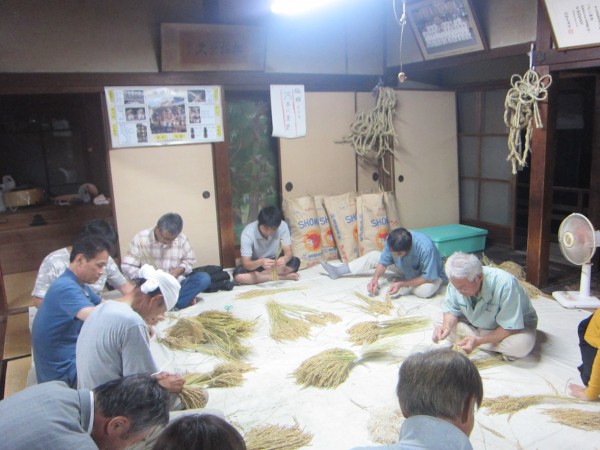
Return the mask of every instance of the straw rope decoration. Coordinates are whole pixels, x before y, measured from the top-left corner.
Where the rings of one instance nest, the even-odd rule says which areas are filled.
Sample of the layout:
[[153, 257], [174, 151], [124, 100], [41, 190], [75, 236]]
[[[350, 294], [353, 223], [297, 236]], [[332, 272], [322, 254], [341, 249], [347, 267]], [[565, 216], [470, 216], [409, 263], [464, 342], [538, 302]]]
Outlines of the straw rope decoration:
[[393, 156], [393, 144], [397, 142], [397, 135], [394, 128], [393, 121], [396, 103], [396, 96], [393, 89], [379, 86], [377, 88], [377, 98], [375, 108], [368, 112], [361, 111], [357, 113], [353, 122], [350, 127], [350, 134], [342, 138], [338, 143], [350, 143], [353, 147], [357, 155], [367, 159], [370, 159], [381, 162], [383, 171], [389, 176], [390, 172], [385, 165], [385, 155], [388, 153]]
[[296, 340], [300, 338], [305, 338], [309, 337], [311, 328], [315, 325], [325, 325], [328, 323], [335, 323], [341, 320], [337, 315], [330, 313], [318, 311], [317, 309], [296, 305], [283, 305], [272, 300], [269, 300], [266, 305], [268, 315], [271, 329], [271, 336], [274, 340], [279, 342]]
[[372, 321], [359, 323], [346, 330], [350, 337], [350, 341], [357, 345], [370, 344], [382, 338], [392, 337], [410, 333], [419, 330], [426, 328], [430, 324], [430, 319], [419, 317], [403, 317], [380, 322]]
[[295, 450], [309, 445], [314, 435], [303, 430], [297, 424], [293, 426], [270, 425], [258, 426], [253, 428], [243, 435], [246, 444], [247, 450]]
[[[511, 76], [511, 87], [507, 93], [505, 100], [504, 124], [509, 128], [508, 146], [509, 152], [507, 160], [511, 162], [513, 175], [517, 174], [517, 167], [522, 168], [526, 166], [527, 157], [531, 149], [532, 127], [535, 123], [536, 128], [544, 128], [539, 111], [538, 102], [546, 100], [552, 80], [550, 75], [539, 76], [531, 67], [522, 77], [516, 74]], [[521, 139], [521, 131], [525, 129], [525, 137], [523, 143]]]

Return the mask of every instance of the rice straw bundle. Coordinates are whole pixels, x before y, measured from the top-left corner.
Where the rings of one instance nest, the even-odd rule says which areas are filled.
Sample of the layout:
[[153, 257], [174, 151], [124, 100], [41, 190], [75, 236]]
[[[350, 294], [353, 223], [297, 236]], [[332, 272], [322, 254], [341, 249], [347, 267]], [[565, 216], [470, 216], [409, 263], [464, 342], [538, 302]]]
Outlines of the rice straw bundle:
[[255, 369], [253, 367], [247, 364], [238, 362], [228, 362], [218, 365], [213, 371], [206, 373], [189, 373], [184, 376], [186, 382], [186, 386], [202, 386], [212, 388], [224, 388], [237, 387], [242, 385], [244, 380], [242, 374]]
[[600, 430], [600, 412], [579, 410], [571, 408], [556, 408], [545, 411], [546, 414], [550, 415], [554, 422], [567, 426], [587, 431], [596, 431]]
[[271, 327], [271, 337], [278, 342], [296, 340], [296, 339], [309, 337], [311, 329], [313, 325], [323, 325], [341, 320], [339, 317], [331, 313], [325, 313], [312, 308], [296, 305], [283, 305], [271, 300], [266, 305]]
[[487, 408], [490, 415], [501, 414], [507, 414], [511, 415], [526, 408], [542, 403], [546, 398], [551, 398], [554, 396], [542, 395], [530, 395], [528, 396], [513, 397], [509, 396], [502, 396], [491, 399], [484, 399], [482, 403], [482, 407]]
[[260, 426], [253, 428], [243, 435], [248, 450], [292, 450], [308, 446], [312, 440], [313, 435], [305, 432], [297, 425], [292, 426], [270, 425]]
[[350, 336], [350, 341], [357, 345], [361, 345], [367, 343], [372, 343], [376, 341], [379, 337], [379, 333], [380, 329], [379, 323], [375, 321], [368, 321], [356, 324], [347, 330], [347, 332]]
[[498, 269], [499, 268], [513, 275], [519, 280], [524, 280], [526, 275], [523, 267], [515, 262], [511, 261], [504, 261], [498, 265]]
[[194, 349], [199, 346], [206, 344], [208, 340], [204, 326], [199, 322], [193, 318], [182, 317], [172, 326], [166, 331], [166, 337], [159, 339], [160, 342], [165, 344], [171, 348], [181, 350], [187, 350]]
[[305, 318], [307, 321], [316, 325], [325, 325], [329, 323], [333, 324], [341, 321], [342, 319], [338, 316], [332, 313], [328, 312], [317, 312], [313, 313], [310, 313], [305, 316]]
[[182, 391], [178, 394], [186, 409], [191, 409], [204, 408], [208, 401], [208, 392], [205, 388], [193, 385], [187, 385], [187, 384], [183, 386]]
[[208, 311], [192, 318], [181, 318], [171, 327], [167, 331], [166, 337], [160, 340], [169, 347], [181, 350], [189, 350], [201, 352], [229, 360], [236, 360], [244, 357], [249, 353], [250, 349], [241, 343], [241, 338], [250, 336], [256, 325], [256, 321], [245, 321], [230, 314], [217, 311]]
[[364, 311], [369, 314], [374, 315], [386, 315], [390, 313], [393, 307], [390, 295], [386, 296], [385, 301], [378, 301], [356, 291], [354, 291], [355, 296], [364, 302], [367, 305], [358, 305], [358, 308]]
[[227, 312], [214, 310], [203, 312], [197, 316], [197, 320], [203, 325], [205, 329], [217, 329], [226, 331], [227, 333], [234, 334], [241, 338], [245, 338], [250, 337], [255, 330], [257, 325], [257, 320], [251, 321], [241, 319]]
[[382, 338], [397, 336], [413, 332], [426, 327], [429, 323], [429, 319], [418, 317], [402, 317], [380, 322], [363, 322], [355, 325], [348, 330], [352, 342], [358, 345], [366, 343], [370, 344]]
[[553, 297], [545, 293], [535, 286], [525, 280], [526, 276], [526, 273], [522, 266], [512, 261], [504, 261], [498, 265], [484, 255], [481, 256], [482, 264], [487, 266], [499, 268], [513, 275], [518, 279], [520, 284], [526, 292], [529, 298], [533, 299], [537, 297], [545, 297], [553, 300]]
[[304, 288], [300, 287], [285, 287], [287, 288], [269, 289], [255, 289], [244, 292], [239, 293], [236, 295], [236, 299], [241, 300], [254, 299], [254, 298], [272, 295], [284, 292], [300, 290]]
[[352, 367], [358, 357], [350, 350], [338, 348], [334, 348], [322, 352], [304, 361], [294, 372], [297, 382], [305, 386], [312, 386], [320, 388], [333, 388], [338, 386], [346, 380]]
[[371, 440], [376, 443], [384, 445], [391, 445], [397, 443], [399, 439], [399, 432], [402, 424], [405, 419], [400, 410], [397, 408], [394, 410], [377, 410], [371, 411], [367, 424], [367, 429]]
[[[273, 281], [278, 281], [279, 279], [278, 269], [276, 264], [275, 263], [272, 267], [271, 272], [271, 276]], [[283, 247], [281, 239], [280, 238], [278, 245], [277, 250], [275, 254], [275, 262], [276, 262], [283, 249]]]
[[493, 367], [509, 363], [500, 355], [485, 354], [485, 355], [478, 357], [472, 357], [470, 358], [478, 370], [482, 370]]

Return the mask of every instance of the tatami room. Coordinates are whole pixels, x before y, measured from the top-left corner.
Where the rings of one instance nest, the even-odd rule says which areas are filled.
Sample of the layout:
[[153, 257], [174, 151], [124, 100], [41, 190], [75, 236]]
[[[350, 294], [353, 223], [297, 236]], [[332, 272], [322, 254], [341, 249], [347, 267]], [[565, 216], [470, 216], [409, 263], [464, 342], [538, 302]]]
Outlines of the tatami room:
[[[230, 271], [240, 262], [240, 233], [266, 205], [281, 207], [302, 261], [298, 282], [281, 280], [201, 294], [196, 305], [171, 313], [156, 328], [151, 347], [159, 368], [180, 373], [209, 373], [223, 361], [216, 356], [169, 344], [169, 331], [182, 319], [217, 310], [254, 324], [253, 333], [243, 339], [248, 370], [239, 386], [209, 388], [208, 408], [217, 409], [246, 436], [257, 427], [270, 425], [300, 432], [296, 444], [288, 435], [286, 448], [344, 449], [358, 446], [394, 444], [403, 421], [395, 391], [400, 363], [414, 351], [436, 348], [430, 336], [441, 315], [445, 286], [429, 300], [410, 295], [392, 299], [385, 312], [372, 310], [372, 301], [386, 303], [391, 276], [382, 279], [380, 295], [368, 296], [370, 273], [332, 279], [318, 262], [329, 258], [323, 251], [303, 252], [311, 238], [292, 222], [296, 201], [306, 201], [327, 218], [326, 200], [350, 199], [349, 215], [360, 221], [368, 198], [381, 202], [388, 224], [435, 233], [457, 225], [459, 243], [450, 244], [443, 235], [436, 243], [446, 258], [454, 249], [474, 253], [487, 264], [516, 263], [539, 317], [536, 345], [530, 355], [517, 361], [483, 360], [486, 354], [473, 352], [483, 380], [485, 404], [477, 410], [471, 440], [474, 449], [597, 448], [599, 422], [597, 405], [570, 397], [568, 383], [580, 383], [577, 325], [595, 311], [594, 302], [566, 306], [556, 300], [555, 292], [593, 298], [599, 295], [595, 244], [584, 259], [564, 257], [558, 230], [572, 212], [588, 221], [591, 235], [600, 227], [600, 141], [597, 107], [600, 33], [561, 21], [583, 8], [600, 8], [598, 2], [539, 0], [486, 1], [482, 0], [336, 0], [296, 15], [273, 13], [270, 0], [221, 0], [65, 2], [9, 1], [0, 3], [2, 49], [0, 53], [0, 297], [1, 398], [26, 389], [31, 362], [30, 312], [33, 284], [46, 254], [71, 244], [85, 223], [98, 218], [112, 223], [118, 234], [117, 260], [126, 256], [132, 237], [170, 211], [180, 214], [199, 266], [219, 266]], [[303, 385], [295, 375], [302, 362], [332, 347], [350, 350], [357, 356], [343, 381], [330, 388]], [[273, 305], [330, 313], [340, 321], [310, 326], [307, 336], [278, 340], [273, 337]], [[418, 324], [384, 342], [374, 358], [365, 358], [369, 346], [352, 341], [349, 331], [355, 324], [419, 318]], [[346, 254], [334, 231], [319, 235], [320, 246], [331, 240], [334, 266], [362, 255], [357, 231], [357, 254]], [[501, 396], [524, 401], [520, 410], [495, 412], [490, 405]], [[588, 417], [588, 424], [569, 422], [556, 413], [569, 409]], [[184, 122], [162, 118], [177, 111], [177, 101], [186, 106]], [[457, 32], [443, 32], [440, 24], [455, 16]], [[293, 129], [283, 98], [294, 96]], [[528, 105], [510, 101], [525, 95]]]

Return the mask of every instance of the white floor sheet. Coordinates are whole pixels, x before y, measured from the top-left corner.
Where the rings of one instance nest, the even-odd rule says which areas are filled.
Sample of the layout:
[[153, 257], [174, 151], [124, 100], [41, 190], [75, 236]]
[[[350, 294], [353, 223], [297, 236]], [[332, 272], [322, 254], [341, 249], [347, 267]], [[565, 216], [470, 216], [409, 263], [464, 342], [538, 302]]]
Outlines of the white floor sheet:
[[[353, 291], [365, 294], [369, 276], [352, 276], [331, 280], [319, 265], [300, 272], [300, 281], [278, 281], [255, 286], [240, 286], [231, 291], [203, 294], [203, 300], [193, 307], [174, 313], [157, 327], [158, 336], [180, 317], [193, 316], [208, 310], [225, 311], [231, 305], [230, 313], [243, 319], [258, 320], [258, 328], [253, 336], [245, 341], [253, 350], [247, 361], [257, 369], [244, 375], [246, 380], [241, 387], [211, 389], [207, 407], [221, 410], [227, 419], [246, 430], [259, 425], [297, 425], [314, 435], [309, 449], [342, 450], [357, 446], [378, 445], [370, 439], [367, 424], [373, 414], [397, 410], [398, 404], [395, 392], [398, 368], [402, 360], [413, 351], [436, 347], [431, 341], [433, 323], [440, 318], [444, 291], [431, 299], [420, 299], [414, 296], [396, 298], [391, 315], [378, 317], [383, 320], [401, 316], [418, 316], [430, 318], [432, 322], [426, 329], [395, 338], [396, 345], [392, 355], [385, 359], [368, 361], [353, 368], [348, 379], [336, 389], [306, 388], [297, 384], [292, 372], [306, 359], [328, 349], [338, 347], [350, 349], [359, 355], [361, 348], [350, 343], [346, 330], [356, 323], [378, 319], [357, 308], [361, 303]], [[587, 311], [563, 309], [556, 301], [540, 297], [532, 301], [539, 315], [538, 342], [532, 354], [521, 360], [481, 370], [485, 397], [533, 395], [559, 395], [568, 397], [568, 382], [581, 383], [576, 367], [581, 363], [576, 329], [580, 321], [591, 314]], [[511, 415], [488, 415], [486, 408], [479, 409], [471, 439], [475, 449], [600, 449], [600, 432], [584, 431], [554, 423], [544, 410], [557, 407], [569, 407], [599, 412], [600, 405], [596, 402], [579, 402], [574, 399], [572, 403], [544, 402]], [[270, 338], [270, 328], [265, 303], [271, 299], [284, 304], [304, 305], [339, 315], [343, 321], [322, 327], [315, 326], [309, 339], [279, 343]], [[153, 338], [152, 350], [160, 369], [177, 372], [208, 372], [221, 361], [201, 353], [170, 350]], [[256, 289], [277, 289], [289, 287], [300, 288], [295, 291], [277, 293], [248, 300], [235, 299], [240, 292]], [[383, 300], [387, 287], [387, 280], [377, 298]]]

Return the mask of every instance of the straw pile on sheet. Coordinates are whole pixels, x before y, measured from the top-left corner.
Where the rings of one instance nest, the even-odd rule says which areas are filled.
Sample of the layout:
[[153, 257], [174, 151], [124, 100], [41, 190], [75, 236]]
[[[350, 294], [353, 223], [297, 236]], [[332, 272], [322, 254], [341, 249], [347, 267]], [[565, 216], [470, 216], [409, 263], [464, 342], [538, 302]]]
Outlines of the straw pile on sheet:
[[[313, 450], [331, 450], [390, 443], [402, 422], [395, 393], [398, 369], [403, 359], [412, 352], [425, 350], [450, 343], [433, 344], [431, 340], [432, 329], [441, 316], [442, 293], [428, 300], [410, 296], [389, 300], [390, 310], [373, 315], [360, 295], [385, 305], [389, 281], [382, 277], [380, 295], [369, 298], [366, 288], [370, 276], [349, 276], [331, 280], [319, 265], [300, 271], [300, 281], [279, 281], [205, 294], [198, 304], [173, 314], [158, 326], [151, 347], [160, 369], [192, 374], [210, 374], [228, 360], [215, 353], [207, 353], [184, 348], [170, 348], [160, 343], [168, 336], [170, 328], [183, 318], [191, 319], [206, 311], [227, 312], [227, 317], [255, 323], [254, 330], [239, 341], [248, 351], [236, 360], [255, 369], [244, 372], [239, 386], [210, 387], [207, 408], [220, 410], [250, 440], [249, 430], [272, 430], [293, 430], [312, 437], [277, 448], [307, 448]], [[593, 448], [598, 441], [597, 420], [597, 404], [581, 402], [569, 396], [567, 386], [571, 382], [580, 383], [577, 367], [580, 363], [576, 326], [591, 312], [564, 309], [556, 302], [540, 296], [532, 300], [539, 316], [538, 342], [532, 354], [521, 360], [507, 362], [478, 350], [469, 356], [479, 365], [484, 384], [484, 395], [487, 402], [507, 395], [514, 404], [520, 397], [543, 398], [538, 402], [508, 413], [493, 414], [489, 407], [482, 407], [476, 414], [476, 424], [470, 440], [476, 450]], [[342, 320], [310, 327], [307, 335], [291, 341], [274, 339], [267, 306], [270, 301], [288, 307], [300, 307], [334, 315]], [[331, 348], [352, 356], [344, 379], [337, 386], [326, 389], [300, 383], [293, 374], [306, 361]], [[374, 344], [354, 344], [348, 330], [364, 322], [391, 323], [404, 318], [422, 321], [418, 327], [377, 340]], [[368, 346], [379, 345], [374, 351], [379, 357], [369, 357]]]

